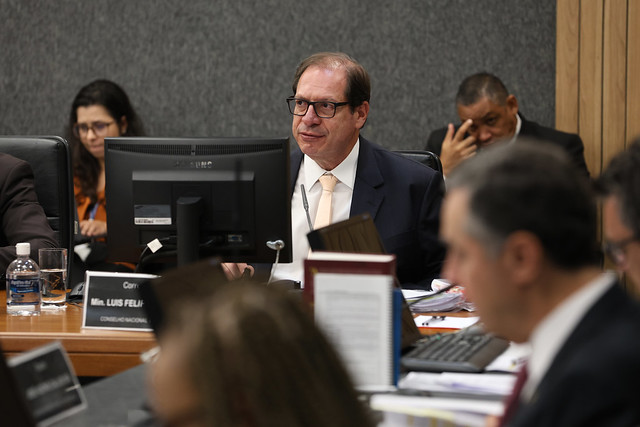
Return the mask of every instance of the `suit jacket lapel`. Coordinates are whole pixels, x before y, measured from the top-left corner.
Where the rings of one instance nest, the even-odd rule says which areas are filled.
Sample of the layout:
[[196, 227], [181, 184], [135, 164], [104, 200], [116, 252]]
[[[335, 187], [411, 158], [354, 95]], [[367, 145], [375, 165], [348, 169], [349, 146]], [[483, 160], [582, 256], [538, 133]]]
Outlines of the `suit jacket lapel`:
[[521, 120], [521, 126], [519, 136], [528, 137], [538, 137], [537, 133], [538, 133], [533, 123], [528, 121], [521, 113], [518, 113], [519, 116]]
[[298, 147], [290, 155], [290, 166], [291, 164], [290, 173], [290, 185], [291, 195], [293, 195], [295, 185], [297, 180], [300, 167], [303, 158], [303, 154]]
[[610, 289], [606, 291], [586, 313], [560, 349], [546, 373], [537, 388], [530, 403], [522, 406], [522, 412], [518, 411], [518, 415], [522, 416], [527, 410], [536, 400], [539, 393], [547, 393], [546, 390], [553, 389], [555, 379], [561, 377], [561, 374], [572, 361], [575, 356], [576, 348], [580, 348], [582, 343], [589, 340], [593, 336], [593, 331], [602, 328], [602, 320], [608, 318], [611, 313], [617, 310], [626, 310], [627, 304], [625, 297], [617, 282]]
[[357, 164], [356, 177], [353, 192], [350, 214], [351, 217], [364, 213], [369, 213], [374, 220], [381, 204], [384, 198], [383, 193], [379, 190], [385, 182], [380, 171], [378, 163], [374, 153], [374, 148], [372, 144], [362, 137], [360, 137], [360, 142], [359, 155]]

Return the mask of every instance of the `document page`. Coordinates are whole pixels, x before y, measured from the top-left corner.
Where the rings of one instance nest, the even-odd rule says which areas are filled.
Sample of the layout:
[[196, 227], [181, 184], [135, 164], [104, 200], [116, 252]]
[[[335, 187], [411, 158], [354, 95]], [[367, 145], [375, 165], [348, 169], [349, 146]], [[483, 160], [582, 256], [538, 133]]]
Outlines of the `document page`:
[[315, 274], [315, 317], [317, 322], [341, 355], [357, 386], [386, 386], [393, 385], [393, 347], [393, 304], [392, 299], [393, 277], [385, 275], [319, 273]]

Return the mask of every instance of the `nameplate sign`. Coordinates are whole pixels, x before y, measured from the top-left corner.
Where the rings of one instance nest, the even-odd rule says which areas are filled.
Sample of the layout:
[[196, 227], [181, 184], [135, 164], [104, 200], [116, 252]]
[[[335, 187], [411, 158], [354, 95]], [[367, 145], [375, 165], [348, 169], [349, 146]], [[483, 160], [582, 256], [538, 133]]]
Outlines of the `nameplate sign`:
[[85, 278], [85, 287], [83, 321], [84, 328], [151, 331], [152, 329], [143, 306], [143, 302], [138, 289], [141, 283], [158, 276], [147, 274], [87, 271]]
[[59, 341], [42, 346], [9, 359], [7, 362], [30, 411], [38, 426], [46, 426], [51, 424], [83, 409], [87, 406], [85, 396], [69, 361], [67, 354]]

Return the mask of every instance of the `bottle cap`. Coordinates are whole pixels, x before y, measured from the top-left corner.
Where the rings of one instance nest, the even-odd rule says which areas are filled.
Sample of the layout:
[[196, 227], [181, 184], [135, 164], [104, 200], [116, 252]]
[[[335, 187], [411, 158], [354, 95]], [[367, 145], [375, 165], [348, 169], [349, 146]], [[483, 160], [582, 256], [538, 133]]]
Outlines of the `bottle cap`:
[[30, 243], [26, 242], [27, 243], [17, 243], [16, 246], [16, 254], [19, 256], [26, 255], [30, 255]]

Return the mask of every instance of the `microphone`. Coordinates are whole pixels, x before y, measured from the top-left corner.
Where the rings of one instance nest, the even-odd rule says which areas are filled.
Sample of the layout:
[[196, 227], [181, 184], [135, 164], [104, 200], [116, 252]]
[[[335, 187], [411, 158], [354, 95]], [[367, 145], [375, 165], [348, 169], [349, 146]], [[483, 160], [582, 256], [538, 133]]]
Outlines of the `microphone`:
[[271, 249], [276, 251], [276, 256], [275, 261], [272, 267], [271, 272], [267, 284], [271, 283], [272, 281], [275, 270], [279, 264], [279, 256], [281, 249], [285, 248], [285, 243], [279, 239], [274, 241], [267, 241], [266, 246]]
[[305, 189], [303, 184], [300, 185], [301, 190], [303, 206], [306, 213], [307, 220], [308, 222], [309, 230], [312, 231], [314, 230], [310, 217], [309, 210], [309, 206], [308, 201], [306, 195]]
[[266, 246], [271, 249], [274, 250], [278, 251], [282, 249], [285, 245], [283, 241], [278, 239], [279, 240], [272, 241], [268, 241], [266, 242]]

